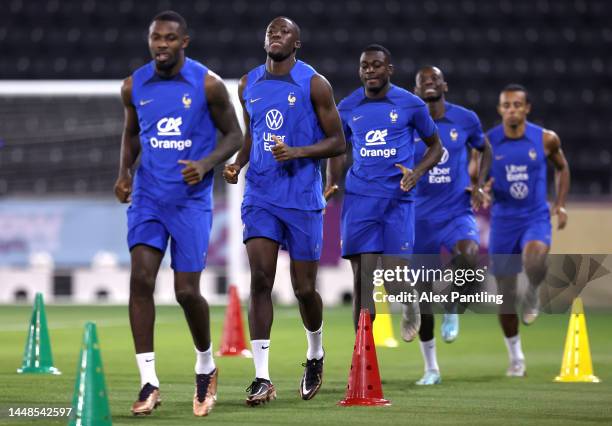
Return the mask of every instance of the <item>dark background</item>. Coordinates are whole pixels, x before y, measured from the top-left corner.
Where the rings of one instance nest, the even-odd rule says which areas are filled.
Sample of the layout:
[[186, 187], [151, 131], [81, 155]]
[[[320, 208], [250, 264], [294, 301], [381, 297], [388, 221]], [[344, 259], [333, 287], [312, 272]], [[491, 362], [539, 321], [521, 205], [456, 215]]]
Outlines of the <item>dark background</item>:
[[[412, 91], [415, 73], [422, 65], [437, 64], [444, 72], [450, 88], [447, 99], [477, 111], [486, 130], [499, 122], [495, 108], [499, 90], [508, 83], [521, 83], [529, 89], [533, 107], [530, 120], [558, 132], [571, 165], [573, 198], [610, 196], [612, 152], [609, 139], [612, 132], [612, 2], [604, 0], [523, 0], [327, 1], [226, 1], [44, 0], [36, 1], [16, 0], [1, 2], [4, 10], [0, 15], [1, 79], [121, 79], [149, 60], [146, 39], [148, 24], [157, 12], [172, 8], [187, 18], [192, 39], [187, 55], [201, 61], [226, 79], [237, 78], [264, 61], [263, 41], [266, 24], [276, 15], [288, 15], [301, 26], [303, 46], [298, 55], [331, 81], [338, 101], [358, 85], [357, 68], [360, 50], [369, 43], [380, 43], [391, 49], [396, 69], [394, 82]], [[83, 99], [14, 98], [0, 97], [0, 194], [110, 193], [117, 167], [122, 114], [117, 98]]]

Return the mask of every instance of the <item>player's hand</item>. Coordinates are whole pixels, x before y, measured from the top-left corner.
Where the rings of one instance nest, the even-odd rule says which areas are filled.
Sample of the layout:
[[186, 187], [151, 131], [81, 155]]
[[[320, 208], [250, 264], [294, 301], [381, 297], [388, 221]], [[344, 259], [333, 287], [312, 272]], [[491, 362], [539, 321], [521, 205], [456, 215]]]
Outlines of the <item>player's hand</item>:
[[276, 161], [287, 161], [296, 158], [297, 151], [296, 149], [285, 144], [280, 138], [276, 136], [272, 136], [273, 139], [276, 145], [272, 147], [272, 153]]
[[324, 195], [325, 201], [329, 201], [338, 191], [339, 189], [338, 185], [334, 184], [333, 185], [327, 186], [324, 191]]
[[412, 188], [416, 186], [418, 178], [411, 168], [410, 169], [400, 164], [395, 164], [395, 167], [399, 168], [402, 172], [403, 176], [400, 182], [400, 187], [402, 191], [407, 192], [411, 190]]
[[209, 171], [204, 168], [201, 162], [197, 161], [189, 160], [179, 160], [178, 163], [186, 166], [181, 171], [184, 181], [189, 185], [194, 185], [202, 181], [203, 177]]
[[120, 175], [117, 179], [114, 186], [114, 193], [116, 197], [120, 203], [127, 203], [131, 202], [132, 184], [132, 177], [129, 173], [124, 175]]
[[557, 220], [558, 222], [557, 229], [560, 230], [564, 229], [566, 227], [568, 218], [567, 210], [563, 206], [555, 205], [551, 207], [551, 215], [557, 215], [558, 219]]
[[491, 205], [491, 195], [493, 180], [491, 177], [485, 184], [484, 186], [480, 187], [478, 185], [474, 185], [466, 188], [466, 192], [470, 192], [471, 196], [471, 206], [474, 211], [480, 210], [481, 208], [486, 209]]
[[223, 171], [223, 176], [226, 182], [230, 184], [237, 184], [238, 180], [238, 176], [240, 172], [241, 168], [237, 163], [232, 163], [234, 164], [226, 164]]

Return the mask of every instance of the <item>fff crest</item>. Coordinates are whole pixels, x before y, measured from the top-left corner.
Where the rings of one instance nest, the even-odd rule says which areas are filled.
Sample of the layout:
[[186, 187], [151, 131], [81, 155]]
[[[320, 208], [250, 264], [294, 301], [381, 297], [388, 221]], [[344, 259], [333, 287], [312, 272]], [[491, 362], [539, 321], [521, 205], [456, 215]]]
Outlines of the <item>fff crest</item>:
[[182, 102], [184, 106], [185, 109], [187, 109], [191, 107], [192, 99], [191, 99], [189, 94], [187, 93], [185, 93], [182, 98]]

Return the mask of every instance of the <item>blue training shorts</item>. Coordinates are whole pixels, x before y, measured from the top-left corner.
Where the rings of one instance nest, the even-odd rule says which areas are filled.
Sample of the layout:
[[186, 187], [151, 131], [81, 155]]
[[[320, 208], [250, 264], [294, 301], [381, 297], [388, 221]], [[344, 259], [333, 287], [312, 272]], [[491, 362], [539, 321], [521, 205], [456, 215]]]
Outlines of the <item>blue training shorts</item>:
[[493, 218], [491, 222], [489, 246], [489, 251], [492, 261], [492, 272], [497, 275], [511, 275], [519, 273], [522, 269], [521, 254], [526, 244], [530, 241], [540, 241], [550, 247], [552, 230], [550, 219], [549, 215], [543, 215], [532, 218], [523, 218], [519, 219], [511, 218]]
[[478, 226], [473, 214], [467, 213], [443, 221], [415, 220], [415, 243], [414, 254], [439, 254], [442, 247], [445, 247], [448, 251], [452, 251], [457, 242], [463, 240], [472, 240], [479, 244], [480, 242]]
[[354, 255], [366, 253], [379, 253], [400, 256], [410, 255], [413, 251], [414, 241], [414, 205], [412, 201], [388, 198], [368, 197], [350, 193], [345, 193], [341, 217], [341, 234], [342, 256], [347, 257]]
[[143, 244], [157, 249], [165, 253], [169, 238], [171, 238], [171, 267], [177, 272], [201, 272], [205, 267], [210, 233], [212, 222], [212, 211], [198, 206], [180, 206], [164, 203], [145, 196], [134, 197], [127, 211], [128, 225], [128, 244], [130, 251], [135, 245]]
[[264, 202], [257, 204], [242, 205], [243, 237], [244, 244], [250, 239], [260, 237], [267, 238], [277, 242], [284, 248], [288, 250], [291, 259], [301, 261], [318, 261], [321, 255], [323, 232], [323, 217], [322, 210], [310, 211], [279, 207]]

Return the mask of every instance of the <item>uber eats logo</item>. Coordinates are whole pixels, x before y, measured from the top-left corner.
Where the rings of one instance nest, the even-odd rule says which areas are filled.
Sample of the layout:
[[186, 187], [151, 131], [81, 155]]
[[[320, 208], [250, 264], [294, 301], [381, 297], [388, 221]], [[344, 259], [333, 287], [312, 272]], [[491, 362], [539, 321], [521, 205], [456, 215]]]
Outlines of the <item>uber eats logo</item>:
[[[156, 126], [157, 130], [157, 135], [160, 137], [175, 136], [181, 136], [182, 117], [164, 117], [158, 121]], [[149, 142], [151, 147], [157, 149], [174, 149], [181, 151], [192, 146], [192, 142], [189, 138], [184, 140], [178, 139], [159, 139], [156, 137], [152, 137]]]

